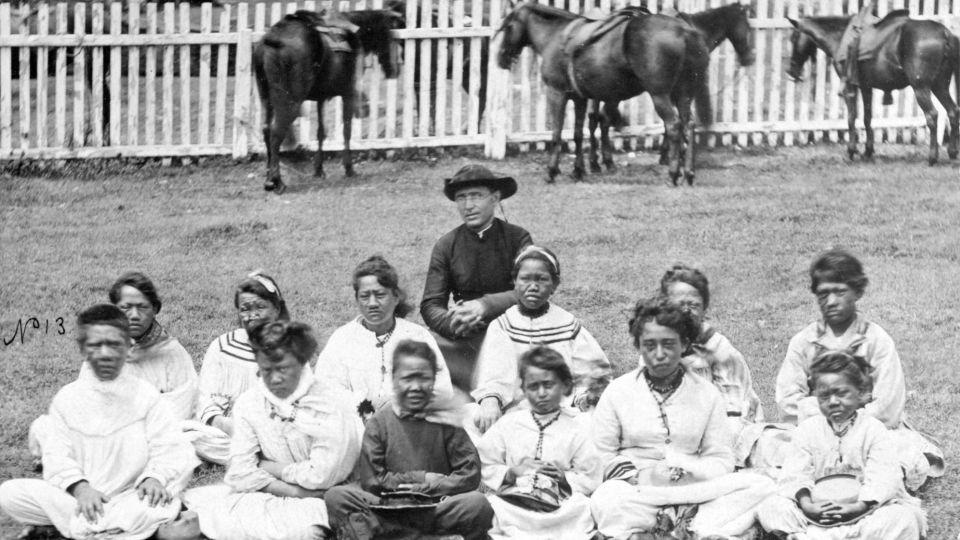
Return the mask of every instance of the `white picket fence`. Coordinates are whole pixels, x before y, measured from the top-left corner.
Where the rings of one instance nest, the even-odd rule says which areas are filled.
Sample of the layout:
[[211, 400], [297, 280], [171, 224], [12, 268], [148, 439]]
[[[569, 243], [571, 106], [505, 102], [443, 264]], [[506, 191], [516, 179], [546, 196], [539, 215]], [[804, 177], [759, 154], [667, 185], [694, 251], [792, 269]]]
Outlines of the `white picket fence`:
[[[260, 106], [252, 76], [251, 49], [269, 25], [298, 8], [338, 10], [381, 8], [384, 0], [268, 2], [227, 1], [218, 6], [130, 1], [57, 3], [0, 1], [0, 159], [64, 159], [68, 158], [230, 155], [240, 157], [263, 150]], [[537, 58], [527, 50], [510, 73], [495, 67], [495, 53], [488, 56], [487, 78], [490, 105], [481, 120], [479, 103], [482, 50], [509, 8], [505, 0], [407, 0], [407, 28], [396, 31], [405, 58], [399, 79], [385, 80], [373, 57], [367, 59], [360, 87], [370, 114], [353, 120], [352, 147], [359, 150], [484, 144], [488, 155], [502, 158], [508, 144], [543, 146], [551, 134]], [[755, 67], [739, 68], [732, 48], [727, 42], [713, 53], [710, 76], [716, 121], [703, 139], [708, 145], [791, 144], [840, 139], [847, 122], [838, 79], [821, 54], [806, 82], [795, 84], [784, 75], [790, 49], [788, 15], [853, 13], [858, 7], [835, 0], [754, 0], [757, 56]], [[894, 106], [874, 107], [874, 125], [888, 141], [914, 142], [925, 139], [925, 121], [909, 90], [897, 93]], [[646, 95], [624, 102], [621, 107], [630, 123], [618, 143], [628, 140], [639, 147], [656, 145], [663, 129]], [[960, 31], [960, 0], [881, 0], [881, 13], [906, 6], [915, 16], [934, 18]], [[337, 99], [325, 106], [326, 150], [342, 149], [340, 103]], [[308, 101], [294, 129], [299, 143], [316, 149], [316, 105]], [[548, 0], [554, 5], [577, 12], [608, 11], [627, 5], [624, 0]], [[692, 13], [723, 4], [722, 0], [678, 0], [677, 8]], [[464, 62], [469, 62], [467, 91], [461, 89]], [[571, 138], [572, 108], [567, 115], [565, 138]], [[654, 12], [661, 6], [651, 0], [646, 6]], [[941, 135], [946, 116], [941, 112]]]

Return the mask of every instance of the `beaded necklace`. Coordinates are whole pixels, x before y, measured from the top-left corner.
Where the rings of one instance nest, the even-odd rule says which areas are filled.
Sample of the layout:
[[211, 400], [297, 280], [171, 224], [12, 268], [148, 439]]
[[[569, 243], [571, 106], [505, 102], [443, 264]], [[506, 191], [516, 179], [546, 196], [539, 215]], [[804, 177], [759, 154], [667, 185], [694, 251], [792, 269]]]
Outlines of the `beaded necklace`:
[[843, 437], [848, 433], [854, 424], [857, 418], [857, 414], [856, 410], [851, 417], [840, 429], [836, 429], [833, 423], [827, 420], [828, 425], [831, 429], [831, 430], [837, 438], [837, 450], [838, 462], [842, 468], [843, 464], [842, 443]]
[[675, 392], [682, 382], [684, 371], [681, 367], [673, 377], [668, 381], [666, 386], [662, 387], [653, 382], [644, 368], [643, 372], [644, 378], [658, 407], [660, 419], [666, 431], [665, 444], [671, 444], [671, 432], [664, 405], [666, 399]]
[[[396, 322], [394, 321], [393, 327], [385, 333], [381, 335], [375, 334], [375, 338], [376, 342], [375, 347], [380, 350], [381, 362], [380, 370], [381, 372], [381, 387], [383, 386], [387, 373], [385, 350], [385, 346], [392, 336], [392, 335], [396, 328]], [[361, 320], [362, 326], [370, 331], [365, 320]]]
[[547, 422], [543, 423], [537, 417], [535, 412], [531, 409], [531, 415], [534, 422], [537, 426], [539, 431], [534, 459], [539, 460], [542, 458], [542, 447], [545, 429], [557, 421], [562, 411], [558, 410], [555, 416]]

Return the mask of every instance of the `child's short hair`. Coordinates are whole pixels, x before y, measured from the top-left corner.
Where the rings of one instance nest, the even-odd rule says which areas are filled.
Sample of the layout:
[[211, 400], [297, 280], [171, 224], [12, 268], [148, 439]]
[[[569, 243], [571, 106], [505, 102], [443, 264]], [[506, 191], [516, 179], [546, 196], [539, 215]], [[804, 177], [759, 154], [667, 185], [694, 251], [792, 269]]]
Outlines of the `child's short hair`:
[[696, 289], [701, 297], [704, 310], [708, 309], [710, 297], [708, 279], [700, 270], [678, 262], [665, 272], [660, 281], [661, 294], [665, 296], [669, 294], [669, 288], [672, 283], [684, 283], [689, 285]]
[[434, 352], [428, 344], [424, 342], [410, 339], [404, 339], [399, 342], [394, 350], [392, 357], [392, 362], [393, 372], [396, 373], [396, 366], [399, 358], [409, 356], [420, 358], [426, 360], [430, 365], [434, 373], [439, 371], [437, 358]]
[[820, 254], [812, 263], [809, 270], [809, 274], [811, 282], [811, 291], [815, 293], [819, 284], [825, 282], [844, 283], [861, 295], [869, 282], [858, 259], [847, 251], [836, 247]]
[[833, 374], [844, 375], [860, 392], [871, 392], [873, 387], [872, 367], [865, 358], [845, 351], [827, 351], [815, 358], [811, 365], [808, 380], [808, 386], [811, 390], [815, 387], [818, 376], [825, 374]]
[[569, 367], [560, 353], [546, 346], [537, 346], [528, 350], [521, 355], [518, 364], [518, 371], [522, 386], [527, 367], [535, 367], [544, 370], [554, 372], [557, 376], [567, 387], [566, 395], [571, 395], [573, 384], [573, 376]]

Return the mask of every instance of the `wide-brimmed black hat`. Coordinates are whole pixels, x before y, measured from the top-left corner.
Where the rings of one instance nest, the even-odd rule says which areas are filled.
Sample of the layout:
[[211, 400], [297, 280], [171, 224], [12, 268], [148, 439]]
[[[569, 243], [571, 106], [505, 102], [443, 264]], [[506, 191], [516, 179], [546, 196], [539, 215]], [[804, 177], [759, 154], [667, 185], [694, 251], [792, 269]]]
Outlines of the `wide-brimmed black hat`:
[[517, 183], [512, 177], [504, 176], [498, 176], [485, 167], [475, 164], [463, 166], [452, 178], [445, 179], [443, 191], [447, 198], [454, 202], [456, 192], [462, 188], [474, 186], [485, 186], [493, 190], [499, 191], [501, 200], [507, 199], [517, 191]]

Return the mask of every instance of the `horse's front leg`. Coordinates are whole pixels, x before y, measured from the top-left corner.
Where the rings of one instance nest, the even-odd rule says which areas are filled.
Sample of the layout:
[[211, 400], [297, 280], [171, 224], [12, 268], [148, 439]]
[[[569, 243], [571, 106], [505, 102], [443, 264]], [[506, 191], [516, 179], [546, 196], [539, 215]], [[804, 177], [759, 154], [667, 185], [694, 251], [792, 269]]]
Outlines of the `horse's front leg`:
[[350, 147], [350, 142], [352, 131], [352, 122], [354, 115], [354, 109], [356, 100], [356, 96], [355, 92], [349, 92], [343, 99], [342, 107], [343, 135], [344, 147], [342, 156], [342, 160], [345, 171], [345, 176], [350, 177], [356, 176], [352, 163], [352, 157]]
[[264, 189], [268, 191], [274, 191], [279, 194], [285, 192], [285, 186], [281, 178], [280, 167], [280, 147], [288, 130], [290, 125], [296, 117], [300, 105], [289, 101], [278, 104], [264, 101], [264, 134], [267, 151], [268, 164], [267, 171], [267, 178], [264, 184]]
[[863, 158], [865, 160], [872, 160], [874, 155], [874, 133], [872, 129], [872, 98], [873, 96], [872, 89], [861, 85], [860, 90], [863, 104], [864, 124], [866, 136], [865, 147]]
[[683, 160], [682, 172], [688, 184], [692, 186], [695, 178], [695, 124], [692, 119], [691, 110], [692, 97], [688, 96], [683, 96], [678, 99], [678, 111], [680, 122], [681, 135], [680, 137], [681, 145], [679, 152]]
[[936, 136], [936, 130], [938, 114], [932, 100], [931, 91], [929, 88], [921, 88], [915, 87], [914, 92], [917, 101], [924, 113], [928, 128], [930, 145], [928, 157], [928, 164], [933, 165], [938, 161], [939, 143]]
[[844, 92], [844, 98], [847, 106], [848, 128], [848, 134], [847, 149], [849, 159], [853, 160], [858, 152], [858, 148], [859, 136], [856, 128], [857, 110], [857, 92]]
[[548, 108], [552, 124], [552, 153], [548, 167], [548, 182], [553, 183], [560, 170], [559, 165], [559, 161], [562, 148], [561, 133], [564, 121], [565, 109], [567, 98], [565, 93], [547, 86], [547, 94]]
[[583, 128], [585, 119], [587, 103], [586, 99], [578, 97], [574, 99], [574, 109], [575, 115], [574, 126], [575, 160], [573, 174], [573, 178], [577, 181], [582, 180], [585, 173], [585, 169], [582, 145], [583, 145]]
[[609, 136], [609, 132], [613, 123], [613, 119], [618, 117], [619, 113], [617, 109], [619, 102], [604, 102], [603, 117], [600, 124], [601, 136], [601, 147], [603, 162], [608, 171], [613, 171], [616, 167], [615, 163], [612, 157], [612, 145]]
[[315, 165], [314, 176], [321, 179], [325, 177], [325, 174], [323, 166], [324, 162], [324, 157], [322, 149], [323, 143], [325, 136], [325, 132], [323, 116], [323, 100], [317, 100], [317, 134], [318, 148], [315, 157]]
[[590, 170], [594, 173], [598, 173], [602, 170], [599, 163], [597, 149], [598, 143], [596, 135], [597, 128], [605, 124], [600, 117], [600, 100], [590, 100], [591, 107], [588, 116], [588, 131], [590, 143], [589, 158]]
[[669, 95], [665, 94], [651, 95], [655, 109], [663, 122], [665, 127], [666, 142], [669, 144], [668, 159], [668, 174], [673, 185], [676, 186], [680, 173], [680, 164], [679, 155], [681, 128], [679, 115], [671, 100]]

